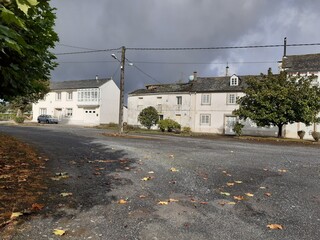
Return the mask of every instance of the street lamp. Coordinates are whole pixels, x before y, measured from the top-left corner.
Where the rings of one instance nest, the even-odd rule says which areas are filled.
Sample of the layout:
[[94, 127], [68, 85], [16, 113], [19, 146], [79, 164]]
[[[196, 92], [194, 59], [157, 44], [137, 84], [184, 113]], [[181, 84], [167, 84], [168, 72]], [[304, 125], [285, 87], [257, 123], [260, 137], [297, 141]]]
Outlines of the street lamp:
[[115, 59], [120, 62], [121, 66], [120, 77], [120, 96], [119, 113], [119, 133], [122, 134], [123, 132], [123, 116], [124, 98], [124, 77], [125, 59], [125, 52], [126, 48], [123, 46], [122, 45], [121, 52], [121, 61], [117, 58], [115, 54], [111, 54], [111, 56]]

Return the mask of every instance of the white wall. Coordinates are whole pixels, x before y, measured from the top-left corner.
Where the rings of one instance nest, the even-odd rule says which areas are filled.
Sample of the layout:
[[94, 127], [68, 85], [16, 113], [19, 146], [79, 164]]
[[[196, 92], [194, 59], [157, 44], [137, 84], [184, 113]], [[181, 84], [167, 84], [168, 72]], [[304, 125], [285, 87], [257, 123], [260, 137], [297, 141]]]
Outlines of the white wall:
[[[191, 99], [190, 94], [186, 93], [174, 93], [170, 94], [153, 94], [136, 96], [134, 95], [129, 95], [128, 100], [128, 125], [141, 125], [138, 121], [138, 116], [141, 111], [145, 108], [151, 106], [158, 110], [159, 115], [163, 115], [164, 119], [168, 118], [176, 121], [181, 124], [182, 127], [187, 126], [189, 127], [191, 118], [190, 113]], [[182, 96], [182, 104], [180, 105], [177, 104], [177, 96]]]
[[100, 122], [101, 124], [112, 123], [118, 123], [119, 121], [119, 109], [120, 95], [120, 91], [116, 84], [115, 84], [113, 80], [111, 80], [106, 83], [100, 87], [101, 90], [100, 95], [101, 99], [100, 112], [101, 116], [100, 117]]

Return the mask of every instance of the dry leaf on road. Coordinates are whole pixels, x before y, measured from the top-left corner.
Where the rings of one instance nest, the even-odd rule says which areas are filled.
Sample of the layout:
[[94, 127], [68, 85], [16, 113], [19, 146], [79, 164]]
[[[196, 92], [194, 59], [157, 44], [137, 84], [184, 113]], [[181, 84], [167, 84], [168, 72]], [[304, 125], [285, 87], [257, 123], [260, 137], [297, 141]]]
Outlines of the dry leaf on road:
[[238, 196], [234, 196], [232, 197], [236, 200], [240, 200], [238, 201], [244, 200], [244, 197], [240, 195]]
[[126, 204], [128, 202], [126, 200], [122, 199], [121, 199], [117, 202], [120, 204]]
[[267, 228], [274, 230], [283, 230], [283, 226], [279, 224], [270, 224], [266, 226], [269, 227]]
[[18, 217], [23, 215], [23, 213], [21, 212], [13, 212], [11, 215], [10, 219], [13, 219], [18, 218]]
[[58, 229], [54, 229], [53, 232], [53, 234], [60, 236], [64, 235], [66, 231], [64, 230]]
[[145, 181], [151, 180], [151, 179], [150, 175], [149, 177], [145, 177], [140, 180]]
[[234, 186], [236, 184], [232, 182], [227, 182], [227, 186]]
[[220, 192], [221, 196], [222, 195], [230, 196], [230, 193], [226, 192]]
[[160, 201], [159, 200], [158, 205], [168, 205], [168, 202], [166, 201]]
[[72, 193], [68, 192], [64, 193], [60, 193], [60, 196], [65, 197], [74, 195]]
[[233, 182], [236, 182], [234, 183], [240, 184], [244, 182], [238, 180]]
[[171, 170], [169, 171], [173, 172], [177, 172], [180, 171], [173, 167], [169, 169]]
[[249, 197], [253, 197], [255, 195], [251, 193], [245, 193], [245, 195]]

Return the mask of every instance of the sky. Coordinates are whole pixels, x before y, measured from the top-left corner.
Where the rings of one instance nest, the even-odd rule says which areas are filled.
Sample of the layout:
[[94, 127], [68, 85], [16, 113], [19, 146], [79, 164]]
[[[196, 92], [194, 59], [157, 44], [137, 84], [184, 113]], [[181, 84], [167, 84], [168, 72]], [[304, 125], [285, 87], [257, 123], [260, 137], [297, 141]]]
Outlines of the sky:
[[[265, 48], [186, 50], [139, 50], [130, 48], [203, 48], [278, 45], [282, 45], [285, 37], [287, 37], [287, 44], [307, 44], [320, 43], [320, 33], [319, 29], [320, 17], [319, 13], [320, 5], [320, 0], [90, 0], [51, 0], [51, 5], [56, 8], [56, 24], [55, 29], [59, 36], [60, 41], [52, 51], [57, 54], [58, 67], [51, 73], [52, 81], [59, 81], [93, 79], [98, 75], [99, 79], [112, 77], [119, 86], [120, 70], [120, 63], [111, 57], [113, 53], [121, 60], [121, 51], [112, 49], [120, 49], [123, 45], [127, 48], [126, 53], [127, 63], [132, 62], [133, 66], [125, 64], [125, 90], [126, 94], [150, 84], [185, 82], [189, 82], [189, 77], [195, 70], [200, 77], [225, 76], [227, 64], [229, 68], [229, 75], [255, 75], [266, 72], [270, 66], [274, 73], [278, 73], [278, 62], [283, 56], [283, 47]], [[320, 45], [315, 46], [287, 47], [287, 55], [320, 53]], [[66, 53], [91, 51], [89, 50], [109, 50], [100, 52], [71, 54]]]

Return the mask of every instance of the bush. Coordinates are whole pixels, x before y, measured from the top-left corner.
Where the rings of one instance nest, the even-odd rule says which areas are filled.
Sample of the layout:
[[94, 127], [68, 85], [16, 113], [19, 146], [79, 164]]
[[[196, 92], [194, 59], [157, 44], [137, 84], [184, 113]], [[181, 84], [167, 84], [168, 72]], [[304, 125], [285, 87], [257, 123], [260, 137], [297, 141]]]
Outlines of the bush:
[[15, 117], [14, 120], [16, 123], [23, 123], [24, 121], [24, 117]]
[[179, 130], [180, 133], [181, 125], [175, 121], [171, 119], [163, 119], [165, 120], [160, 120], [158, 124], [159, 127], [162, 132], [166, 131], [170, 132]]
[[187, 134], [191, 133], [191, 128], [189, 127], [183, 127], [182, 130], [182, 132]]
[[235, 135], [240, 136], [242, 134], [242, 130], [244, 126], [244, 125], [238, 122], [236, 122], [233, 128], [233, 131], [237, 134]]
[[298, 135], [300, 139], [303, 139], [305, 135], [305, 131], [301, 130], [297, 132]]
[[317, 132], [313, 131], [312, 134], [312, 136], [316, 142], [318, 142], [320, 138], [320, 132]]
[[126, 124], [128, 125], [124, 126], [125, 131], [133, 131], [138, 130], [141, 128], [138, 126]]
[[158, 120], [159, 120], [159, 116], [157, 110], [153, 107], [151, 106], [146, 108], [141, 111], [138, 117], [138, 121], [144, 126], [148, 129], [150, 129], [153, 125], [157, 124]]

